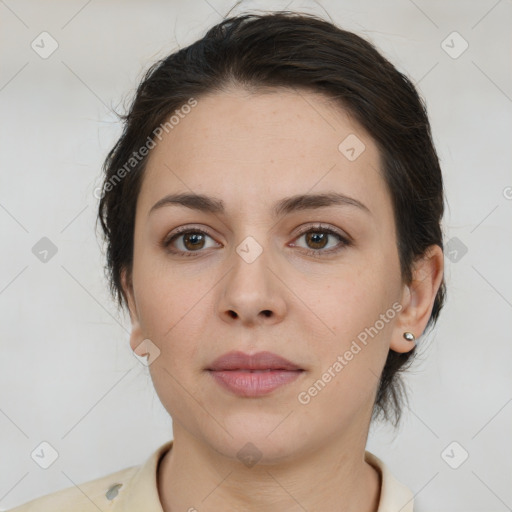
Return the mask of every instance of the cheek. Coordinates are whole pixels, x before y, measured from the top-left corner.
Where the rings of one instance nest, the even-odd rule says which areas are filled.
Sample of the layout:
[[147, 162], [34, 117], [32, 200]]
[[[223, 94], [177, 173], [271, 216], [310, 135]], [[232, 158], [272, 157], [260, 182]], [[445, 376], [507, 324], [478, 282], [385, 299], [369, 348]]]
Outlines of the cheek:
[[319, 311], [334, 336], [346, 340], [356, 335], [360, 331], [372, 324], [384, 313], [390, 308], [396, 295], [396, 278], [393, 271], [378, 261], [373, 261], [366, 264], [362, 263], [358, 266], [351, 266], [343, 269], [335, 276], [331, 276], [324, 286], [309, 288], [309, 295], [313, 309]]
[[154, 265], [147, 265], [146, 268], [152, 269], [140, 275], [139, 283], [135, 283], [137, 291], [137, 303], [140, 314], [140, 321], [142, 330], [145, 336], [153, 341], [160, 348], [162, 358], [168, 364], [178, 368], [177, 362], [193, 361], [198, 351], [197, 343], [205, 329], [204, 322], [212, 313], [208, 306], [208, 291], [215, 285], [213, 280], [184, 275], [169, 268], [162, 269]]
[[212, 287], [197, 278], [192, 280], [177, 276], [170, 272], [165, 278], [157, 273], [145, 280], [140, 298], [141, 324], [145, 335], [155, 343], [160, 351], [159, 357], [155, 359], [149, 368], [156, 393], [173, 418], [180, 419], [191, 418], [198, 414], [197, 405], [201, 395], [198, 391], [196, 373], [202, 368], [204, 344], [207, 339], [207, 328], [204, 321], [212, 311], [207, 309], [208, 301], [207, 291]]
[[389, 349], [389, 338], [396, 312], [393, 308], [393, 293], [387, 280], [382, 278], [381, 271], [373, 266], [371, 271], [352, 272], [325, 286], [324, 292], [316, 294], [315, 301], [325, 323], [332, 331], [310, 343], [310, 350], [318, 356], [318, 363], [313, 373], [301, 391], [303, 399], [311, 401], [311, 407], [307, 406], [307, 412], [331, 410], [331, 420], [340, 424], [348, 418], [353, 416], [365, 404], [370, 404], [378, 383], [380, 374]]
[[309, 348], [318, 355], [318, 365], [307, 385], [313, 385], [311, 392], [315, 397], [315, 401], [320, 409], [336, 403], [343, 409], [354, 411], [370, 399], [376, 388], [389, 348], [389, 338], [397, 312], [393, 307], [396, 302], [399, 277], [395, 275], [395, 271], [383, 261], [375, 261], [348, 269], [326, 284], [323, 292], [316, 291], [315, 301], [325, 323], [331, 328]]

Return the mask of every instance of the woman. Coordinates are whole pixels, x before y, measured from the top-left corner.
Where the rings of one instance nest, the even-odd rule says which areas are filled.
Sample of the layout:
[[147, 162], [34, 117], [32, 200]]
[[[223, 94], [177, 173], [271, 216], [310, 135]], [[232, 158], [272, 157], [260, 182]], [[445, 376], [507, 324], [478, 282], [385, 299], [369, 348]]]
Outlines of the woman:
[[418, 338], [435, 323], [444, 302], [442, 234], [443, 196], [442, 176], [425, 109], [413, 85], [365, 40], [311, 15], [276, 11], [271, 14], [232, 16], [210, 30], [202, 39], [155, 64], [144, 77], [126, 118], [124, 132], [107, 158], [98, 216], [106, 237], [109, 278], [113, 295], [129, 310], [132, 326], [130, 348], [146, 358], [157, 393], [173, 420], [173, 439], [161, 447], [143, 464], [35, 500], [14, 510], [222, 511], [226, 510], [376, 512], [413, 510], [413, 493], [394, 477], [383, 462], [365, 449], [370, 422], [381, 417], [398, 424], [404, 393], [398, 375], [413, 359]]

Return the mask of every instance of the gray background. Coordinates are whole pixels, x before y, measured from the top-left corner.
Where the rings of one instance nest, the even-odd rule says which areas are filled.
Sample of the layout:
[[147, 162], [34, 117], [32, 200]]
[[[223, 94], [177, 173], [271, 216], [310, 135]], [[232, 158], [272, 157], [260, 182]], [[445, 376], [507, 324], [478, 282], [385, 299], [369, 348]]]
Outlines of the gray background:
[[[143, 462], [152, 450], [172, 437], [171, 422], [155, 394], [147, 368], [134, 357], [128, 344], [129, 320], [117, 314], [103, 276], [101, 246], [94, 229], [101, 162], [121, 130], [109, 108], [120, 108], [129, 100], [145, 69], [156, 59], [195, 40], [225, 15], [233, 3], [220, 0], [165, 1], [0, 1], [0, 163], [0, 223], [3, 249], [0, 253], [0, 433], [0, 509], [4, 510], [33, 498]], [[505, 0], [454, 1], [396, 0], [385, 2], [358, 1], [288, 2], [244, 2], [232, 14], [249, 9], [293, 9], [325, 15], [324, 8], [336, 23], [369, 39], [401, 70], [413, 79], [426, 101], [445, 178], [448, 209], [445, 219], [448, 301], [434, 332], [422, 342], [423, 352], [407, 379], [411, 400], [397, 433], [384, 426], [372, 426], [368, 448], [384, 460], [398, 479], [414, 490], [418, 511], [512, 511], [511, 474], [512, 390], [510, 373], [512, 313], [512, 229], [511, 127], [512, 123], [511, 44], [512, 4]], [[58, 451], [58, 459], [45, 471], [29, 455], [45, 440]], [[49, 239], [58, 251], [43, 262], [36, 255]], [[45, 59], [39, 54], [50, 51], [52, 42], [42, 31], [48, 32], [59, 47]]]

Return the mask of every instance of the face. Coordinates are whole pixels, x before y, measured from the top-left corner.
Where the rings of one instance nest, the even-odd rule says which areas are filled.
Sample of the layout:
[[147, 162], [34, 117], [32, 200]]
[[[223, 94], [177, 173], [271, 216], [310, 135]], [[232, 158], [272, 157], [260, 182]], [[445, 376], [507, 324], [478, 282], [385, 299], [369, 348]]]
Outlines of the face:
[[[401, 279], [391, 198], [382, 177], [378, 149], [366, 132], [354, 121], [319, 94], [281, 90], [260, 94], [235, 89], [196, 99], [199, 103], [152, 148], [137, 204], [131, 286], [124, 283], [129, 297], [132, 324], [131, 347], [136, 351], [143, 339], [149, 339], [156, 355], [149, 367], [158, 396], [173, 419], [175, 440], [181, 433], [231, 458], [250, 441], [258, 449], [263, 462], [299, 456], [338, 439], [365, 439], [379, 378], [390, 347], [404, 352], [413, 347], [402, 339], [402, 302], [410, 296]], [[229, 381], [243, 387], [237, 391], [222, 384], [221, 373], [209, 371], [217, 358], [233, 350], [249, 354], [269, 351], [293, 363], [300, 371], [273, 371], [255, 378], [242, 371]], [[183, 204], [161, 199], [173, 194], [194, 194], [208, 196], [216, 207], [206, 208], [206, 201]], [[273, 389], [251, 395], [251, 384], [258, 380], [263, 387], [281, 378], [285, 383]]]

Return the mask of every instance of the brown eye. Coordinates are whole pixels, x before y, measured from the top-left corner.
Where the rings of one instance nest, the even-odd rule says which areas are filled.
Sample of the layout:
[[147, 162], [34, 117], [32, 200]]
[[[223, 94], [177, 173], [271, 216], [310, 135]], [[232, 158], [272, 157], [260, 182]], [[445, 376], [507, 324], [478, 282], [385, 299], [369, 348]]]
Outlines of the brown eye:
[[204, 234], [200, 233], [190, 232], [192, 233], [187, 233], [183, 235], [183, 244], [186, 249], [191, 250], [195, 250], [203, 248], [204, 244]]
[[[346, 247], [351, 245], [350, 240], [332, 229], [320, 226], [317, 226], [304, 231], [296, 240], [304, 238], [306, 246], [304, 249], [307, 255], [317, 256], [329, 255], [339, 251]], [[330, 241], [338, 239], [337, 243]], [[292, 245], [299, 245], [295, 243]]]
[[207, 245], [208, 239], [213, 240], [212, 237], [202, 230], [188, 228], [190, 229], [185, 229], [173, 234], [165, 239], [162, 243], [163, 247], [167, 249], [172, 253], [187, 256], [197, 252], [198, 254], [203, 249], [216, 246], [216, 242], [212, 243], [208, 246]]
[[328, 239], [330, 235], [324, 232], [312, 231], [305, 234], [307, 244], [311, 247], [315, 249], [323, 249], [326, 245], [328, 243]]

